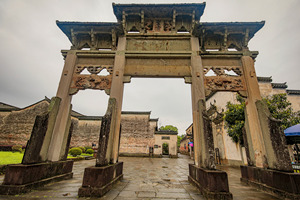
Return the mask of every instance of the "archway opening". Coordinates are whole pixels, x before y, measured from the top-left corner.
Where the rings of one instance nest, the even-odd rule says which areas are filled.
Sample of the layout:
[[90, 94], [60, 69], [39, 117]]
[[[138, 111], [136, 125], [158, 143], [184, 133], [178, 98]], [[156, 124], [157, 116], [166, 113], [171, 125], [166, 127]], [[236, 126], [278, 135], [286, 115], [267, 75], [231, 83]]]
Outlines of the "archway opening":
[[[192, 122], [191, 93], [191, 85], [185, 84], [183, 79], [175, 78], [167, 78], [163, 79], [159, 78], [132, 78], [130, 84], [125, 84], [122, 111], [126, 113], [121, 116], [122, 129], [120, 143], [120, 148], [119, 152], [121, 156], [124, 155], [128, 156], [133, 155], [138, 155], [160, 157], [163, 155], [163, 143], [168, 142], [168, 153], [169, 157], [178, 157], [178, 150], [177, 135], [184, 135], [187, 128]], [[159, 129], [163, 126], [167, 126], [171, 125], [178, 128], [178, 131], [170, 132]], [[131, 115], [132, 119], [139, 120], [138, 124], [132, 121], [130, 127], [127, 125], [129, 121], [124, 119], [126, 114], [128, 119], [130, 113], [135, 113], [136, 115]], [[153, 155], [150, 149], [153, 150]]]
[[163, 143], [162, 148], [162, 155], [169, 155], [169, 144], [167, 143]]
[[70, 144], [70, 148], [75, 147], [84, 147], [85, 149], [81, 149], [86, 155], [86, 149], [92, 147], [96, 153], [98, 146], [100, 130], [102, 117], [104, 116], [107, 108], [109, 96], [103, 91], [95, 90], [80, 90], [77, 94], [73, 95], [72, 100], [72, 110], [71, 117], [73, 124], [73, 130]]

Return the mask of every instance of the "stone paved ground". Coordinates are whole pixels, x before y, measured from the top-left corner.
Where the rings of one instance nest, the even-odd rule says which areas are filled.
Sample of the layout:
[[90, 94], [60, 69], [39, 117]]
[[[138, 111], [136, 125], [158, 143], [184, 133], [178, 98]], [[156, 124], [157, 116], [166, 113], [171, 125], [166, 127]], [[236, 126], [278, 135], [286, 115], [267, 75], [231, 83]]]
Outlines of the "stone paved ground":
[[[174, 200], [179, 199], [200, 200], [204, 199], [196, 188], [188, 183], [187, 179], [188, 169], [188, 164], [193, 162], [185, 156], [181, 156], [177, 159], [163, 158], [141, 158], [121, 157], [119, 161], [124, 161], [124, 179], [116, 184], [111, 191], [101, 198], [78, 198], [77, 195], [78, 189], [81, 185], [84, 168], [95, 164], [95, 160], [83, 161], [75, 162], [73, 170], [74, 174], [74, 178], [72, 179], [49, 184], [45, 186], [26, 194], [11, 196], [0, 196], [0, 199], [13, 200], [37, 200], [46, 199], [63, 200], [86, 199], [95, 200], [93, 199], [110, 200], [132, 200], [136, 199], [151, 200]], [[222, 169], [228, 172], [229, 178], [230, 190], [236, 200], [277, 200], [279, 199], [254, 189], [239, 182], [240, 172], [238, 168], [233, 168], [223, 167]], [[4, 177], [5, 176], [0, 176], [1, 183]]]

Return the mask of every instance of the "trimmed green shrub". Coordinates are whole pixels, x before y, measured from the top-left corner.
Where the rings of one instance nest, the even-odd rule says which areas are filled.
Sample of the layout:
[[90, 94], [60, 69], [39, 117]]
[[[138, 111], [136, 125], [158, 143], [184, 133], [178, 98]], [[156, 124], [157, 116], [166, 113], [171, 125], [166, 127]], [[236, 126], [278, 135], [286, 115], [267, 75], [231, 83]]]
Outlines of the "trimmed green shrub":
[[87, 149], [92, 149], [92, 147], [90, 146], [85, 146], [85, 151], [89, 150]]
[[73, 149], [72, 147], [69, 151], [69, 154], [73, 156], [74, 157], [75, 157], [82, 154], [82, 152], [81, 148], [75, 147]]
[[82, 151], [82, 153], [85, 153], [86, 150], [85, 147], [77, 147], [80, 148]]
[[86, 152], [88, 154], [93, 154], [94, 152], [94, 150], [92, 149], [87, 149]]
[[12, 151], [15, 152], [20, 152], [21, 154], [22, 150], [22, 146], [20, 145], [15, 145], [13, 146], [12, 147]]

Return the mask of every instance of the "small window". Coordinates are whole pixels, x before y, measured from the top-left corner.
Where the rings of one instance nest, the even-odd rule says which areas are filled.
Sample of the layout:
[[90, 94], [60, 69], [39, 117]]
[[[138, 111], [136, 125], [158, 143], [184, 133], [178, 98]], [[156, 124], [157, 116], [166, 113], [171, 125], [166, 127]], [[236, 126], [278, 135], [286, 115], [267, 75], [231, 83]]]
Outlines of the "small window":
[[168, 136], [162, 136], [162, 140], [170, 140], [170, 137]]

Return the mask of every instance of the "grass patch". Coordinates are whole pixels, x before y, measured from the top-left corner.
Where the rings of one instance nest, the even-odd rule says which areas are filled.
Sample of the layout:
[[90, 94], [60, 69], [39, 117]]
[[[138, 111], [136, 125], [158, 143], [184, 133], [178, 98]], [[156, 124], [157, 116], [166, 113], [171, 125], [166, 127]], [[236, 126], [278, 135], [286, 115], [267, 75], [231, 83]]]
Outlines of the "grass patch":
[[14, 152], [4, 151], [0, 151], [0, 165], [14, 164], [18, 164], [22, 162], [22, 160], [24, 153]]
[[[23, 161], [22, 160], [24, 153], [15, 152], [5, 151], [0, 151], [0, 165], [15, 164], [19, 164]], [[86, 154], [84, 153], [80, 155], [81, 157], [86, 156], [93, 156], [93, 154]], [[68, 154], [68, 158], [74, 158], [73, 156], [69, 155]]]
[[93, 154], [90, 154], [82, 153], [81, 156], [93, 156]]
[[[82, 154], [77, 156], [78, 157], [91, 156], [93, 156], [93, 154], [89, 154], [83, 153]], [[68, 154], [67, 158], [69, 159], [74, 158], [76, 157], [71, 156], [73, 155]]]

